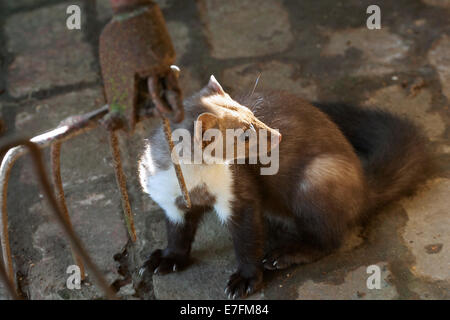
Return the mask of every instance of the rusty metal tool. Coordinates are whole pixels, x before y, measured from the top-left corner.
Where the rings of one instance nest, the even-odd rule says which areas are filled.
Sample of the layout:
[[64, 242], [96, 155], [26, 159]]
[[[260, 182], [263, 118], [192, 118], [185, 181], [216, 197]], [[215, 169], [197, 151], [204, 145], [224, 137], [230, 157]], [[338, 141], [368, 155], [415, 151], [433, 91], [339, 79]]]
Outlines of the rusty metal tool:
[[[70, 240], [74, 260], [81, 270], [83, 280], [85, 276], [85, 265], [91, 270], [108, 298], [115, 298], [114, 294], [83, 247], [72, 226], [65, 199], [60, 170], [60, 159], [61, 143], [98, 125], [100, 120], [110, 132], [110, 141], [117, 183], [121, 191], [122, 201], [128, 231], [132, 242], [136, 240], [132, 211], [127, 192], [125, 175], [122, 168], [118, 141], [117, 130], [124, 130], [132, 134], [137, 122], [148, 116], [158, 116], [162, 118], [164, 129], [170, 150], [173, 149], [169, 119], [179, 123], [183, 118], [182, 93], [178, 83], [179, 69], [171, 64], [175, 61], [175, 53], [160, 9], [152, 0], [110, 0], [115, 14], [113, 18], [103, 31], [100, 38], [100, 58], [106, 99], [108, 104], [101, 108], [83, 115], [70, 117], [60, 123], [59, 127], [30, 139], [21, 139], [0, 145], [1, 151], [9, 148], [2, 160], [0, 168], [0, 276], [13, 298], [18, 298], [8, 232], [7, 196], [9, 176], [15, 161], [27, 152], [31, 151], [39, 181], [58, 221]], [[53, 193], [46, 176], [39, 149], [51, 146]], [[179, 163], [173, 163], [187, 207], [191, 206], [189, 196]]]

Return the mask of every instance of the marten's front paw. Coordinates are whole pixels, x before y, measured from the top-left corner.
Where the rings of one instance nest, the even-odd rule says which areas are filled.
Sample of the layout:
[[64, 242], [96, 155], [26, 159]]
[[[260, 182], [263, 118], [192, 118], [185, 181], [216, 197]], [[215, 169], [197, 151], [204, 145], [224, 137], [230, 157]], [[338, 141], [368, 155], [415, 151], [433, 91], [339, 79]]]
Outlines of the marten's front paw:
[[165, 250], [157, 249], [151, 255], [149, 259], [145, 264], [149, 271], [153, 272], [155, 274], [162, 275], [173, 272], [179, 271], [185, 268], [189, 264], [190, 260], [188, 256], [176, 254], [169, 252], [166, 248]]
[[233, 299], [244, 298], [261, 289], [263, 282], [263, 275], [261, 271], [257, 271], [254, 275], [250, 276], [244, 276], [241, 271], [237, 271], [237, 272], [231, 275], [226, 287], [225, 292], [229, 299]]

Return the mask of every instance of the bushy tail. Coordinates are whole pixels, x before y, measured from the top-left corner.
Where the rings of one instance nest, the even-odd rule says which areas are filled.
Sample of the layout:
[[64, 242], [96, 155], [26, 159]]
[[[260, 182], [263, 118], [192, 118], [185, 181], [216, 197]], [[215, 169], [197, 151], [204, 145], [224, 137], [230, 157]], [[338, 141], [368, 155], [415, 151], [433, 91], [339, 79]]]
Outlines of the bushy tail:
[[415, 190], [418, 184], [433, 174], [434, 166], [427, 140], [420, 129], [410, 121], [382, 110], [361, 108], [346, 105], [314, 104], [321, 110], [329, 116], [338, 126], [354, 147], [363, 164], [369, 188], [371, 209], [375, 209], [401, 197], [412, 194]]

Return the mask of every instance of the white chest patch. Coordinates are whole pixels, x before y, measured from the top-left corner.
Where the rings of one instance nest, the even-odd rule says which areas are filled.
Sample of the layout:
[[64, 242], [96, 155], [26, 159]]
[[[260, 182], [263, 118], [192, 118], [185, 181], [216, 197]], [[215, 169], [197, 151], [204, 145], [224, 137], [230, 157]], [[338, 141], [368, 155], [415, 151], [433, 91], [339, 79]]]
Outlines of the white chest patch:
[[[209, 193], [216, 197], [214, 208], [220, 220], [225, 223], [231, 215], [231, 203], [233, 199], [232, 184], [233, 180], [232, 173], [228, 165], [221, 164], [211, 165], [181, 165], [182, 170], [187, 188], [190, 192], [194, 187], [205, 185]], [[182, 195], [176, 176], [175, 170], [172, 165], [168, 170], [160, 171], [156, 170], [150, 161], [150, 156], [144, 155], [139, 165], [139, 176], [141, 185], [144, 191], [149, 194], [158, 205], [165, 210], [166, 216], [172, 221], [178, 223], [182, 223], [184, 219], [184, 212], [175, 205], [176, 198]]]

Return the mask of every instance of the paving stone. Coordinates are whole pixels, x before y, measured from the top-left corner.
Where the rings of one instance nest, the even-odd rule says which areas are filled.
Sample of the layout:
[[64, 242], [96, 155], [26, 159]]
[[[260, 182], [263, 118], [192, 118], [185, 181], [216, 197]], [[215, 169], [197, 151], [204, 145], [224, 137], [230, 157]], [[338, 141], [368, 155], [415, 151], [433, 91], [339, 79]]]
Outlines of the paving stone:
[[450, 59], [449, 55], [450, 49], [450, 36], [444, 35], [438, 40], [434, 43], [431, 49], [428, 54], [428, 58], [430, 62], [436, 69], [440, 77], [443, 94], [450, 100]]
[[[103, 95], [100, 87], [95, 87], [65, 94], [57, 95], [51, 98], [38, 101], [23, 102], [23, 111], [16, 115], [15, 125], [17, 131], [26, 136], [33, 136], [40, 134], [57, 127], [61, 121], [68, 117], [93, 111], [103, 105]], [[113, 171], [111, 154], [109, 148], [108, 137], [105, 130], [101, 126], [75, 137], [63, 143], [61, 154], [61, 170], [64, 186], [80, 183], [84, 181], [93, 181], [99, 178], [112, 173]], [[28, 174], [33, 175], [31, 168], [23, 172]], [[28, 180], [24, 176], [24, 183]], [[86, 171], [81, 169], [86, 167]], [[15, 107], [11, 105], [8, 107]]]
[[405, 209], [409, 218], [403, 234], [405, 242], [411, 250], [415, 257], [415, 265], [410, 269], [413, 273], [419, 276], [427, 277], [437, 280], [450, 280], [450, 249], [448, 245], [450, 242], [450, 236], [448, 232], [448, 227], [450, 224], [450, 215], [448, 209], [448, 195], [450, 191], [450, 179], [436, 179], [427, 183], [423, 188], [419, 194], [412, 199], [402, 200], [402, 205]]
[[370, 275], [366, 271], [368, 266], [362, 266], [355, 270], [349, 272], [346, 276], [342, 284], [316, 283], [310, 279], [298, 288], [298, 295], [297, 299], [301, 300], [320, 299], [345, 300], [345, 299], [360, 300], [365, 300], [382, 299], [386, 300], [391, 299], [395, 299], [398, 295], [397, 291], [389, 279], [391, 275], [386, 262], [380, 262], [375, 264], [381, 268], [381, 289], [368, 289], [366, 284], [367, 280]]
[[[7, 19], [5, 26], [5, 32], [7, 39], [7, 49], [15, 56], [8, 69], [8, 91], [14, 97], [25, 96], [42, 89], [48, 89], [54, 86], [61, 86], [74, 84], [82, 82], [92, 82], [98, 79], [97, 72], [93, 70], [94, 56], [89, 44], [85, 41], [82, 30], [68, 30], [66, 26], [66, 7], [71, 4], [79, 4], [79, 2], [68, 2], [63, 4], [37, 9], [33, 11], [16, 14]], [[86, 25], [82, 12], [82, 27]]]
[[[75, 191], [67, 194], [67, 202], [73, 226], [94, 261], [110, 283], [121, 277], [118, 273], [118, 266], [113, 256], [124, 248], [128, 240], [125, 225], [123, 221], [119, 194], [114, 179], [112, 175], [100, 183], [86, 183], [78, 185]], [[29, 214], [45, 216], [46, 223], [40, 224], [33, 236], [33, 247], [41, 252], [43, 258], [30, 264], [28, 277], [30, 299], [100, 298], [102, 294], [97, 287], [83, 285], [81, 290], [67, 290], [66, 283], [68, 275], [66, 271], [69, 266], [74, 264], [71, 256], [69, 243], [56, 223], [46, 204], [42, 201], [29, 209]], [[88, 280], [92, 284], [95, 279], [91, 276]]]
[[396, 61], [405, 57], [410, 46], [398, 36], [389, 32], [388, 28], [383, 28], [379, 30], [370, 30], [365, 27], [360, 28], [350, 29], [335, 32], [327, 31], [323, 33], [329, 37], [329, 42], [323, 48], [321, 54], [327, 56], [345, 55], [350, 48], [354, 48], [360, 50], [363, 56], [361, 58], [363, 62], [353, 73], [356, 75], [368, 76], [366, 75], [381, 75], [393, 72], [398, 67]]
[[[24, 101], [20, 105], [21, 112], [16, 115], [15, 124], [16, 130], [26, 135], [35, 135], [54, 128], [63, 120], [68, 117], [92, 111], [100, 107], [104, 104], [102, 89], [99, 85], [92, 88], [88, 88], [78, 91], [74, 91], [66, 93], [57, 94], [49, 98], [38, 100], [33, 99]], [[19, 105], [9, 104], [4, 106], [9, 108], [19, 107]]]
[[438, 139], [445, 131], [445, 124], [441, 116], [437, 113], [428, 111], [431, 107], [432, 97], [430, 91], [427, 89], [422, 89], [416, 96], [410, 95], [408, 91], [404, 89], [399, 85], [392, 85], [370, 94], [364, 105], [379, 107], [393, 112], [406, 117], [422, 125], [428, 137], [432, 140]]
[[224, 71], [223, 78], [223, 85], [230, 87], [235, 91], [251, 92], [254, 88], [255, 82], [259, 74], [261, 74], [256, 90], [268, 90], [272, 89], [285, 90], [298, 95], [308, 100], [313, 100], [317, 99], [317, 86], [310, 80], [300, 78], [302, 73], [298, 71], [299, 66], [291, 65], [277, 61], [271, 61], [266, 63], [247, 64], [231, 68]]
[[205, 1], [205, 11], [201, 10], [203, 14], [203, 19], [206, 24], [208, 39], [212, 47], [212, 56], [223, 59], [228, 58], [260, 56], [285, 51], [293, 40], [290, 28], [288, 13], [279, 1], [271, 0], [230, 0], [225, 2], [220, 0]]

